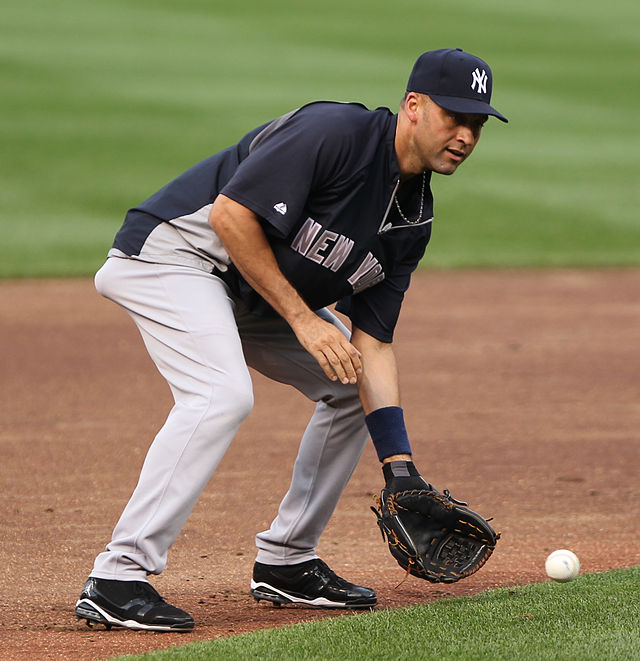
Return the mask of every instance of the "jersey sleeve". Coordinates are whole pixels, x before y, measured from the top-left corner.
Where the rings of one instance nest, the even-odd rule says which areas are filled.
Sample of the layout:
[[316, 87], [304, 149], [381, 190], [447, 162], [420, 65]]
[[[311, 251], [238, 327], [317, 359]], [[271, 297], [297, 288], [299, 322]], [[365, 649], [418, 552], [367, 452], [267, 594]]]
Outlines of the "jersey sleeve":
[[329, 115], [325, 119], [316, 108], [312, 113], [303, 108], [292, 115], [272, 132], [241, 162], [233, 176], [220, 192], [253, 211], [281, 235], [286, 236], [298, 223], [303, 213], [310, 193], [331, 183], [340, 173], [344, 167], [344, 155], [349, 151], [343, 143], [346, 134], [330, 126]]
[[425, 237], [420, 241], [413, 241], [404, 258], [398, 262], [394, 271], [378, 284], [357, 294], [342, 299], [336, 304], [336, 309], [350, 318], [353, 325], [382, 342], [391, 344], [405, 294], [410, 284], [411, 276], [423, 256], [430, 238], [431, 226], [427, 224]]

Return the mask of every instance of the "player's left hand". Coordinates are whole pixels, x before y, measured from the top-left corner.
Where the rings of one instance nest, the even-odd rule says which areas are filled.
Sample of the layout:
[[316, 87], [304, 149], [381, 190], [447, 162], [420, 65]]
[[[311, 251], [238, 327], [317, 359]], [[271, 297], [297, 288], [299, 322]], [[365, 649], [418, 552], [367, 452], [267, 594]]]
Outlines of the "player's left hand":
[[427, 488], [393, 492], [386, 488], [382, 490], [376, 508], [371, 508], [378, 517], [378, 524], [393, 556], [401, 567], [414, 576], [436, 583], [452, 583], [471, 575], [480, 569], [490, 557], [500, 536], [483, 517], [467, 508], [466, 504], [456, 500], [446, 491], [442, 494], [427, 484]]

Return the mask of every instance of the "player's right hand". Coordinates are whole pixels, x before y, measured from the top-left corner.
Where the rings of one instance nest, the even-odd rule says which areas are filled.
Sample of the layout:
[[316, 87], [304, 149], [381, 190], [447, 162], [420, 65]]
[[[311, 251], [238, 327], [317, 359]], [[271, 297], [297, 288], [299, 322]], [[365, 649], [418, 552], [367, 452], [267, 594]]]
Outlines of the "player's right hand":
[[338, 380], [344, 384], [356, 384], [362, 371], [361, 354], [336, 327], [312, 313], [303, 323], [296, 324], [293, 329], [302, 345], [316, 360], [327, 376], [334, 381]]

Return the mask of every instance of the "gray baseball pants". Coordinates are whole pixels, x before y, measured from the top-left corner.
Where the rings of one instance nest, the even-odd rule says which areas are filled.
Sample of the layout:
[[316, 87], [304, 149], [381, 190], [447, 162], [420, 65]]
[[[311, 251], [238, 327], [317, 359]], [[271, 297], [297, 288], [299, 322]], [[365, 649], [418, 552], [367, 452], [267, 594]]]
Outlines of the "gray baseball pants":
[[[301, 440], [289, 488], [269, 529], [256, 535], [258, 562], [281, 565], [298, 563], [316, 557], [315, 547], [365, 447], [368, 436], [356, 387], [330, 381], [310, 354], [304, 350], [286, 322], [281, 319], [266, 319], [250, 314], [218, 277], [193, 267], [149, 263], [111, 256], [95, 277], [97, 290], [126, 309], [137, 325], [150, 356], [169, 385], [176, 404], [148, 450], [137, 485], [114, 530], [106, 551], [97, 556], [91, 577], [122, 580], [146, 580], [147, 574], [158, 574], [165, 568], [169, 551], [253, 403], [252, 385], [247, 364], [278, 382], [289, 383], [318, 404]], [[348, 330], [326, 309], [317, 313], [348, 335]]]

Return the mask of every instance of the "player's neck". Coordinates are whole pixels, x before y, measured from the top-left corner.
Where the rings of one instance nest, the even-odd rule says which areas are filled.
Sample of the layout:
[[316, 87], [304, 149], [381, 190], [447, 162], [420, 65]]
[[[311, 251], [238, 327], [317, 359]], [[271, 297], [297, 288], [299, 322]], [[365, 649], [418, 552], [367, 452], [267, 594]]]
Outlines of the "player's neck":
[[424, 167], [415, 154], [415, 150], [412, 148], [411, 123], [402, 111], [398, 115], [394, 145], [400, 173], [400, 182], [403, 183], [424, 171]]

